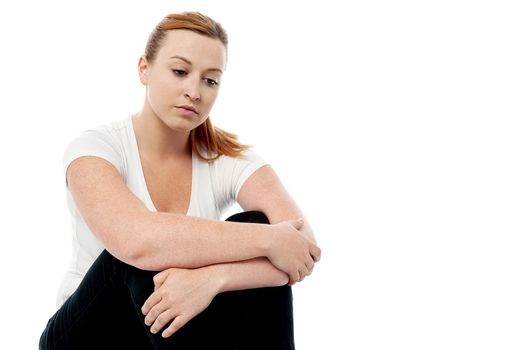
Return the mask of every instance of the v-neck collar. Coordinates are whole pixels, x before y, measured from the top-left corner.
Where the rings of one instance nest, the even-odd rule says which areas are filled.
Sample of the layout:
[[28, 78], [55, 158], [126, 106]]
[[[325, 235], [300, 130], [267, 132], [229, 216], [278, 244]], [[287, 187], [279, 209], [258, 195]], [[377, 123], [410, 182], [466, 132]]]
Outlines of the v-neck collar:
[[[141, 159], [135, 132], [133, 125], [132, 118], [131, 114], [128, 119], [128, 123], [127, 125], [129, 134], [131, 135], [133, 150], [133, 154], [135, 158], [138, 169], [131, 169], [137, 171], [140, 176], [142, 191], [147, 201], [146, 206], [152, 211], [158, 211], [154, 204], [148, 189], [143, 171]], [[186, 215], [190, 215], [192, 211], [194, 194], [195, 192], [197, 177], [195, 173], [197, 167], [195, 155], [192, 149], [192, 161], [191, 190], [190, 197], [187, 210]]]

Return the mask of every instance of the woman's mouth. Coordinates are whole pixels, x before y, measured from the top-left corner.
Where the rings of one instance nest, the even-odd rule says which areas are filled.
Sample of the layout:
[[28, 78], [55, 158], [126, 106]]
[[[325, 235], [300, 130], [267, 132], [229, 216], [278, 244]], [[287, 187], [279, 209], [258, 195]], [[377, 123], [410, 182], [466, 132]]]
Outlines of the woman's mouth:
[[185, 116], [193, 116], [198, 114], [196, 109], [192, 106], [188, 105], [181, 105], [175, 107]]

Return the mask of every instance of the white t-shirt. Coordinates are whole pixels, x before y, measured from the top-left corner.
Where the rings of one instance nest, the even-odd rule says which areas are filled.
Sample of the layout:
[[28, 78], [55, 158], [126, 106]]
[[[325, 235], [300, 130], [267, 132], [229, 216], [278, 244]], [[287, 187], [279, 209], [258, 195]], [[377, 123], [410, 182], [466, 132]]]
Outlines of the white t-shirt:
[[[82, 156], [96, 156], [106, 159], [116, 167], [130, 191], [136, 195], [150, 211], [156, 211], [146, 185], [141, 164], [131, 116], [122, 120], [88, 130], [72, 140], [66, 148], [63, 159], [64, 175], [72, 160]], [[220, 156], [215, 162], [209, 163], [198, 158], [196, 154], [192, 154], [192, 181], [191, 196], [187, 215], [219, 220], [221, 216], [237, 199], [237, 195], [245, 180], [259, 168], [267, 163], [260, 157], [252, 151], [246, 151], [243, 157]], [[104, 248], [87, 226], [80, 214], [68, 189], [66, 194], [68, 208], [72, 218], [72, 228], [73, 250], [71, 263], [61, 285], [57, 300], [57, 306], [61, 306], [66, 299], [75, 291], [87, 271]]]

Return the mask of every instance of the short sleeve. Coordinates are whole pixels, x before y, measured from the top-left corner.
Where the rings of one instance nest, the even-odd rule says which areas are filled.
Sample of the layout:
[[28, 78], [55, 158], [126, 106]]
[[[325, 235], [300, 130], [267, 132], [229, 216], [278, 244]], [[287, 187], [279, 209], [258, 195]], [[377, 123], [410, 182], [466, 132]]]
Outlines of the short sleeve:
[[269, 164], [260, 156], [252, 151], [245, 151], [243, 155], [238, 157], [222, 156], [214, 162], [215, 172], [215, 186], [216, 198], [220, 205], [230, 203], [237, 200], [237, 197], [240, 190], [245, 181], [257, 170], [263, 166]]
[[72, 161], [83, 156], [96, 156], [105, 159], [115, 166], [121, 175], [123, 174], [123, 158], [119, 150], [118, 144], [113, 140], [111, 136], [97, 130], [87, 130], [72, 140], [67, 146], [63, 155], [63, 166], [64, 176], [66, 176], [67, 170]]

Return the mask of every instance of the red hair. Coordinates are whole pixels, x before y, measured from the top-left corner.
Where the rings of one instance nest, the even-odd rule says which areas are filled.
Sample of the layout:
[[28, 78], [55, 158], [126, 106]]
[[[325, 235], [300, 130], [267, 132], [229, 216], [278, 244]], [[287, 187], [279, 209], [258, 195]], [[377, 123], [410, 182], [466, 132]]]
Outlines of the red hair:
[[[181, 29], [190, 30], [202, 35], [219, 40], [227, 47], [228, 41], [227, 33], [220, 24], [207, 16], [197, 12], [186, 12], [178, 14], [169, 14], [159, 23], [149, 37], [145, 50], [145, 57], [147, 61], [154, 62], [158, 52], [164, 41], [167, 31]], [[225, 155], [237, 157], [250, 147], [239, 142], [236, 135], [213, 126], [209, 117], [203, 123], [190, 132], [190, 139], [192, 150], [201, 159], [209, 161], [213, 161], [221, 155]]]

